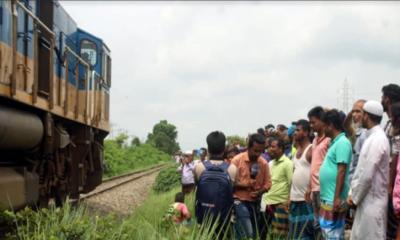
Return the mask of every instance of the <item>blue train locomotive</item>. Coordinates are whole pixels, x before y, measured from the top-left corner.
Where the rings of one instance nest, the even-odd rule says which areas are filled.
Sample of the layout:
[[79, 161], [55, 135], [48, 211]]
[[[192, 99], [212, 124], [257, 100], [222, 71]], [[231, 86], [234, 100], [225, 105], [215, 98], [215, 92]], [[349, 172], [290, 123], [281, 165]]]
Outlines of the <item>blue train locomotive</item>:
[[27, 205], [44, 206], [52, 199], [60, 206], [67, 196], [73, 199], [78, 199], [80, 194], [93, 190], [102, 181], [103, 151], [103, 141], [109, 131], [109, 98], [111, 82], [111, 65], [110, 50], [101, 39], [81, 29], [56, 0], [0, 0], [0, 209], [17, 209]]

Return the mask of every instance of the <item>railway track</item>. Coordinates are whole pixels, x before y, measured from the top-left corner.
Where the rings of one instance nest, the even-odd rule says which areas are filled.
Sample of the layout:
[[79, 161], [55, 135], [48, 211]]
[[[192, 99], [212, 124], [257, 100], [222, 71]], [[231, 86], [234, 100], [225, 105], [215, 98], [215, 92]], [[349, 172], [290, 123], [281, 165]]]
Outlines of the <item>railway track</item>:
[[97, 197], [101, 197], [101, 195], [105, 194], [118, 189], [120, 187], [129, 183], [131, 183], [140, 179], [144, 177], [152, 174], [159, 171], [167, 165], [168, 164], [161, 164], [151, 168], [121, 175], [113, 177], [103, 180], [103, 183], [100, 185], [94, 190], [93, 191], [86, 194], [81, 194], [79, 202], [80, 201], [85, 201], [91, 198]]
[[[106, 179], [104, 179], [102, 184], [98, 186], [95, 190], [87, 194], [81, 194], [79, 201], [69, 199], [70, 203], [84, 203], [90, 210], [94, 210], [95, 213], [102, 213], [106, 214], [112, 212], [120, 216], [128, 215], [129, 213], [145, 199], [150, 185], [155, 178], [156, 173], [169, 164], [162, 164], [143, 170], [137, 171]], [[5, 238], [5, 235], [16, 231], [15, 225], [8, 225], [3, 222], [0, 226], [0, 240]], [[128, 192], [137, 192], [137, 196], [133, 196]]]

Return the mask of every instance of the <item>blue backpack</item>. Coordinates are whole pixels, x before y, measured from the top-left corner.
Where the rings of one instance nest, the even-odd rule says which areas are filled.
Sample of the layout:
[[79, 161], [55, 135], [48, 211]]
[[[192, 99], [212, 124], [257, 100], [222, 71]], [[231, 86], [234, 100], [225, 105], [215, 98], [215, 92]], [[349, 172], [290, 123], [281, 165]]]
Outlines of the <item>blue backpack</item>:
[[231, 179], [227, 171], [229, 164], [225, 162], [219, 165], [215, 165], [208, 161], [204, 161], [203, 164], [206, 170], [201, 175], [197, 184], [196, 197], [195, 209], [197, 221], [200, 225], [205, 221], [215, 221], [218, 215], [220, 224], [221, 223], [227, 222], [233, 205], [233, 188]]

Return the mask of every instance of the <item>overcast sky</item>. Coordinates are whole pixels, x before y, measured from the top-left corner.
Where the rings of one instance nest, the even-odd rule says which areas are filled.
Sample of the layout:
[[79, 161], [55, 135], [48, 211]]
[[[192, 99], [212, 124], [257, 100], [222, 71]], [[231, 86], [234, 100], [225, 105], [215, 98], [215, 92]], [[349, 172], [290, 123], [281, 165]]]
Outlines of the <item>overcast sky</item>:
[[343, 109], [340, 90], [346, 77], [350, 86], [352, 100], [360, 98], [379, 100], [381, 87], [388, 83], [400, 83], [400, 2], [272, 2], [113, 2], [101, 1], [97, 2], [63, 1], [62, 5], [82, 28], [103, 39], [111, 50], [113, 62], [111, 101], [111, 121], [116, 129], [125, 129], [131, 134], [144, 139], [158, 120], [165, 119], [177, 126], [179, 134], [178, 140], [183, 150], [205, 146], [205, 135], [214, 130], [221, 130], [228, 135], [237, 134], [244, 136], [269, 123], [283, 123], [287, 125], [292, 121], [304, 118], [311, 107], [318, 105]]

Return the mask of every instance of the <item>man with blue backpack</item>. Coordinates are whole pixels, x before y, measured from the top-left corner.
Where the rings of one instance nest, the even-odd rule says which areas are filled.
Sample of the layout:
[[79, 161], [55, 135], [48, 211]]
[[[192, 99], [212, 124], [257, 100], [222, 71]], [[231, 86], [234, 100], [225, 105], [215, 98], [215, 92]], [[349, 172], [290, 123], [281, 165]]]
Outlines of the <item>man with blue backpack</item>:
[[214, 131], [209, 134], [206, 139], [208, 147], [209, 160], [206, 160], [196, 165], [194, 171], [197, 188], [196, 192], [195, 211], [198, 224], [216, 224], [216, 238], [222, 238], [227, 235], [226, 229], [230, 220], [230, 216], [233, 205], [233, 186], [236, 176], [237, 167], [224, 161], [225, 144], [226, 140], [225, 136], [222, 132]]

